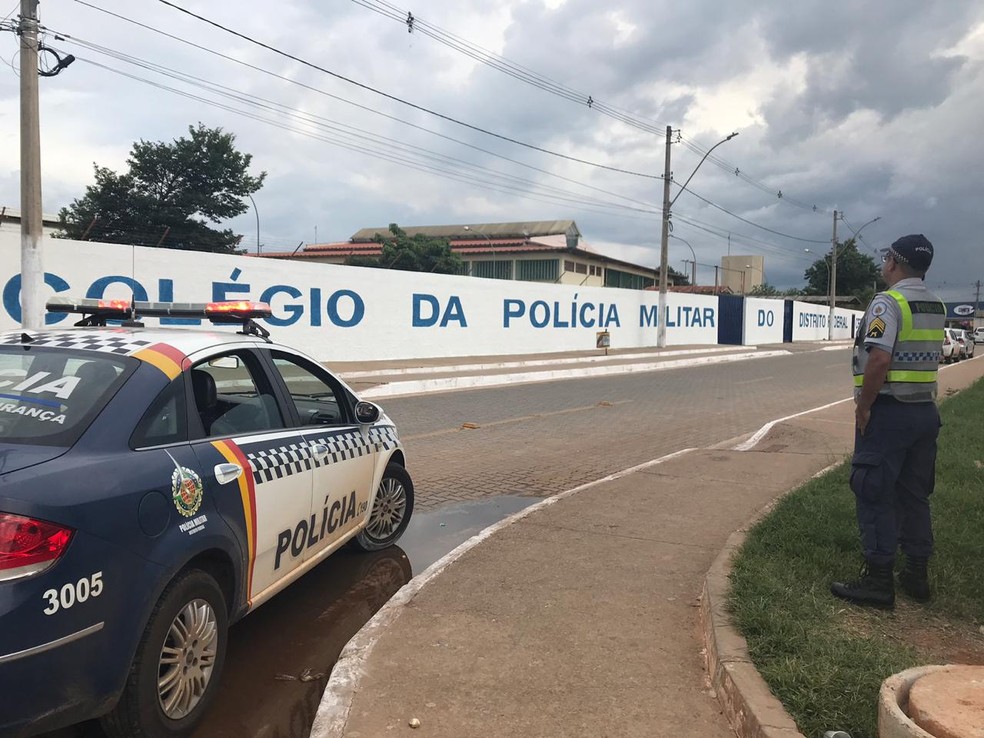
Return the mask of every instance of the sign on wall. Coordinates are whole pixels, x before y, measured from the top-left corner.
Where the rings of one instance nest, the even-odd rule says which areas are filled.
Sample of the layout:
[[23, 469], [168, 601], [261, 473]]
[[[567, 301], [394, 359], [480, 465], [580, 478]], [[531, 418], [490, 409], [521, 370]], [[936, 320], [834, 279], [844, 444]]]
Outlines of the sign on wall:
[[[323, 362], [552, 352], [595, 349], [597, 331], [609, 331], [612, 348], [655, 347], [658, 321], [658, 292], [497, 280], [372, 269], [44, 238], [45, 299], [55, 296], [190, 302], [236, 299], [270, 302], [274, 315], [265, 321], [277, 341], [296, 346]], [[665, 315], [667, 344], [714, 344], [717, 339], [717, 297], [669, 293]], [[1, 330], [20, 328], [20, 240], [18, 234], [0, 234], [0, 286], [2, 290]], [[201, 324], [196, 319], [146, 319], [147, 325], [177, 326]], [[46, 315], [47, 326], [70, 326], [71, 319], [63, 314]]]
[[747, 297], [744, 301], [744, 345], [783, 343], [784, 300], [753, 298]]

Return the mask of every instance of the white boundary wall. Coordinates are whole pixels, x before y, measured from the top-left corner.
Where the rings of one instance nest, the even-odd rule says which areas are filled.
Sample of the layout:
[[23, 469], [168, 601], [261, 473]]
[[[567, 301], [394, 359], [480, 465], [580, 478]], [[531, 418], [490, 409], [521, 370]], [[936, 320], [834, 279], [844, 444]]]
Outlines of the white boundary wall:
[[[538, 353], [595, 349], [597, 330], [609, 330], [613, 349], [655, 346], [658, 293], [650, 291], [507, 281], [371, 269], [44, 238], [45, 300], [52, 296], [129, 298], [133, 290], [137, 300], [192, 302], [227, 299], [263, 300], [272, 303], [275, 317], [267, 321], [275, 340], [298, 347], [321, 361], [342, 361]], [[717, 343], [718, 303], [717, 297], [670, 293], [667, 297], [667, 344], [713, 344]], [[0, 233], [0, 326], [2, 330], [19, 328], [20, 234]], [[46, 319], [52, 327], [68, 327], [73, 322], [65, 315], [49, 315]], [[162, 325], [189, 322], [161, 319]]]
[[[828, 337], [829, 306], [794, 301], [793, 316], [793, 333], [792, 338], [794, 342], [801, 341], [824, 340]], [[834, 325], [832, 338], [836, 340], [849, 339], [853, 338], [854, 319], [864, 314], [859, 311], [854, 311], [841, 308], [835, 308], [834, 315]]]
[[783, 343], [784, 313], [785, 301], [780, 299], [746, 298], [744, 302], [743, 331], [743, 344], [748, 345]]

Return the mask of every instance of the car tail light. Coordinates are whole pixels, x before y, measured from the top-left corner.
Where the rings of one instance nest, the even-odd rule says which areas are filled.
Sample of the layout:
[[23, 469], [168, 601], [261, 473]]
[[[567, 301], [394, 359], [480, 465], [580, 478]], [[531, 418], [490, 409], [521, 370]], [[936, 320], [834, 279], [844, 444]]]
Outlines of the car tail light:
[[14, 579], [38, 573], [46, 569], [64, 553], [73, 535], [72, 529], [48, 522], [10, 514], [0, 513], [0, 581]]

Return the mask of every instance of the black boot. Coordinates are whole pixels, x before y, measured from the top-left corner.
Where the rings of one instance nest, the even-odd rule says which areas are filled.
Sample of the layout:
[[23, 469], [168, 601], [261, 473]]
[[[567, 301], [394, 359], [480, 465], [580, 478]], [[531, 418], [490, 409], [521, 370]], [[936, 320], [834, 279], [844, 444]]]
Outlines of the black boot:
[[833, 582], [830, 587], [831, 593], [837, 597], [859, 605], [867, 605], [882, 609], [894, 609], [895, 600], [893, 570], [893, 565], [878, 565], [866, 563], [861, 570], [859, 580], [848, 582]]
[[904, 593], [918, 602], [925, 603], [931, 599], [931, 591], [929, 586], [927, 569], [928, 559], [923, 557], [914, 557], [906, 556], [905, 565], [898, 578], [899, 585]]

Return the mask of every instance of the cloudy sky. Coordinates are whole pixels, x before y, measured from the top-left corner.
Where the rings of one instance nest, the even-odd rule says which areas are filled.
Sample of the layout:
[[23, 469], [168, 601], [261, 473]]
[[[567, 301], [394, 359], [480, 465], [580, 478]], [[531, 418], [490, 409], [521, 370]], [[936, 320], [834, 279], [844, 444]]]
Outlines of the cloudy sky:
[[[948, 299], [966, 299], [984, 274], [984, 136], [984, 4], [968, 0], [723, 3], [709, 0], [430, 0], [421, 7], [390, 0], [298, 0], [217, 2], [174, 0], [175, 4], [330, 72], [387, 94], [388, 98], [249, 42], [153, 0], [45, 0], [39, 9], [47, 44], [80, 60], [57, 77], [40, 80], [44, 212], [57, 212], [91, 184], [93, 163], [121, 170], [133, 140], [172, 140], [198, 121], [230, 131], [268, 180], [255, 196], [264, 250], [284, 250], [303, 242], [344, 240], [366, 226], [574, 219], [594, 249], [644, 265], [658, 265], [665, 127], [673, 127], [672, 166], [675, 182], [684, 183], [708, 149], [736, 130], [739, 135], [716, 149], [673, 206], [670, 264], [682, 270], [692, 247], [701, 265], [714, 265], [727, 253], [765, 255], [767, 281], [782, 287], [802, 285], [804, 269], [831, 243], [834, 209], [845, 214], [837, 226], [840, 237], [864, 226], [862, 248], [869, 253], [906, 233], [923, 232], [938, 248], [928, 283]], [[0, 34], [0, 204], [19, 207], [17, 37]], [[257, 244], [253, 209], [231, 223], [251, 249]], [[699, 282], [713, 281], [713, 269], [701, 266]], [[416, 17], [412, 34], [404, 20], [409, 10]]]

